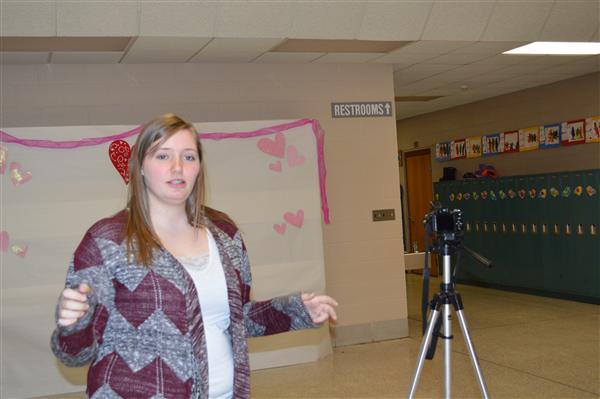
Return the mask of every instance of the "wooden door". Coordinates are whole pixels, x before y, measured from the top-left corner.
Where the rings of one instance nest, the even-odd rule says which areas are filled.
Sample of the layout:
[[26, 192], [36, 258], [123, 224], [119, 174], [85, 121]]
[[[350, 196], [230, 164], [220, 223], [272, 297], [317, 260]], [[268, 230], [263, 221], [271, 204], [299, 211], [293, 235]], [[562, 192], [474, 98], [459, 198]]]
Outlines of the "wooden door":
[[[409, 238], [407, 251], [413, 251], [413, 243], [417, 243], [419, 252], [425, 251], [424, 240], [426, 235], [422, 221], [424, 216], [430, 211], [430, 203], [433, 199], [433, 187], [431, 169], [431, 161], [430, 150], [426, 149], [405, 153], [406, 192], [407, 196], [408, 208]], [[437, 274], [437, 265], [432, 263], [431, 267], [433, 276]], [[433, 263], [435, 257], [432, 256]]]

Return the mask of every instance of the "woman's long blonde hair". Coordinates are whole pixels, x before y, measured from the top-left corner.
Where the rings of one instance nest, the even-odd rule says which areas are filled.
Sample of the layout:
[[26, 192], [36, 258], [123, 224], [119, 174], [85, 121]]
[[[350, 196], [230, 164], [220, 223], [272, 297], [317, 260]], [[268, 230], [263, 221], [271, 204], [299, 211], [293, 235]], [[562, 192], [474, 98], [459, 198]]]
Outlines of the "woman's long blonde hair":
[[196, 130], [192, 124], [171, 113], [158, 117], [145, 124], [132, 149], [129, 165], [128, 213], [125, 235], [127, 250], [129, 255], [133, 255], [136, 262], [150, 267], [153, 250], [162, 248], [162, 244], [152, 227], [146, 186], [142, 174], [142, 166], [146, 156], [151, 155], [166, 141], [175, 134], [182, 130], [189, 130], [195, 138], [200, 164], [200, 170], [191, 193], [187, 199], [185, 205], [188, 221], [192, 226], [200, 227], [206, 211], [204, 204], [205, 180], [201, 143]]

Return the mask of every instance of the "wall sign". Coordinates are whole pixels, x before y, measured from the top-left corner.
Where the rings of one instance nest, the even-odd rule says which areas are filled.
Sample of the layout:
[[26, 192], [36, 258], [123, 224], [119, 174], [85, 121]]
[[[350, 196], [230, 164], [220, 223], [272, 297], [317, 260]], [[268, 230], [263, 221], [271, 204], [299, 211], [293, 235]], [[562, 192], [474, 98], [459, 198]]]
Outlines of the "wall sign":
[[331, 103], [331, 110], [332, 118], [350, 118], [373, 117], [387, 117], [392, 116], [392, 101], [380, 101], [378, 102], [355, 102], [335, 103]]

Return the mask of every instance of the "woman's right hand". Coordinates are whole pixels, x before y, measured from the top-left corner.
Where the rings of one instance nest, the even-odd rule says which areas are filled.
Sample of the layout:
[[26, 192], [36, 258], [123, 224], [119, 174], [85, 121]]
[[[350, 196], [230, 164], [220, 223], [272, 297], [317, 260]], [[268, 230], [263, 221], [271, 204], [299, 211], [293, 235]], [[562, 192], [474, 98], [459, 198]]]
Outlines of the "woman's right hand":
[[89, 308], [88, 295], [91, 291], [90, 285], [83, 283], [76, 288], [78, 289], [65, 288], [61, 294], [59, 304], [58, 319], [58, 323], [60, 326], [67, 327], [72, 325], [85, 315]]

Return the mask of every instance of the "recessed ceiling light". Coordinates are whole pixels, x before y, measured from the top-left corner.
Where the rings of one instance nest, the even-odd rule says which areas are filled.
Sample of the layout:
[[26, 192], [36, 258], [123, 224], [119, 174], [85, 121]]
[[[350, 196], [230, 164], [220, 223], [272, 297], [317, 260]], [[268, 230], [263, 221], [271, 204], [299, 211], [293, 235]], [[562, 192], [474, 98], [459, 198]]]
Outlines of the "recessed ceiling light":
[[130, 37], [0, 37], [0, 51], [15, 52], [48, 52], [59, 51], [94, 52], [117, 51], [124, 51], [131, 39]]
[[534, 42], [505, 52], [502, 54], [525, 54], [548, 55], [596, 55], [600, 54], [600, 42]]

